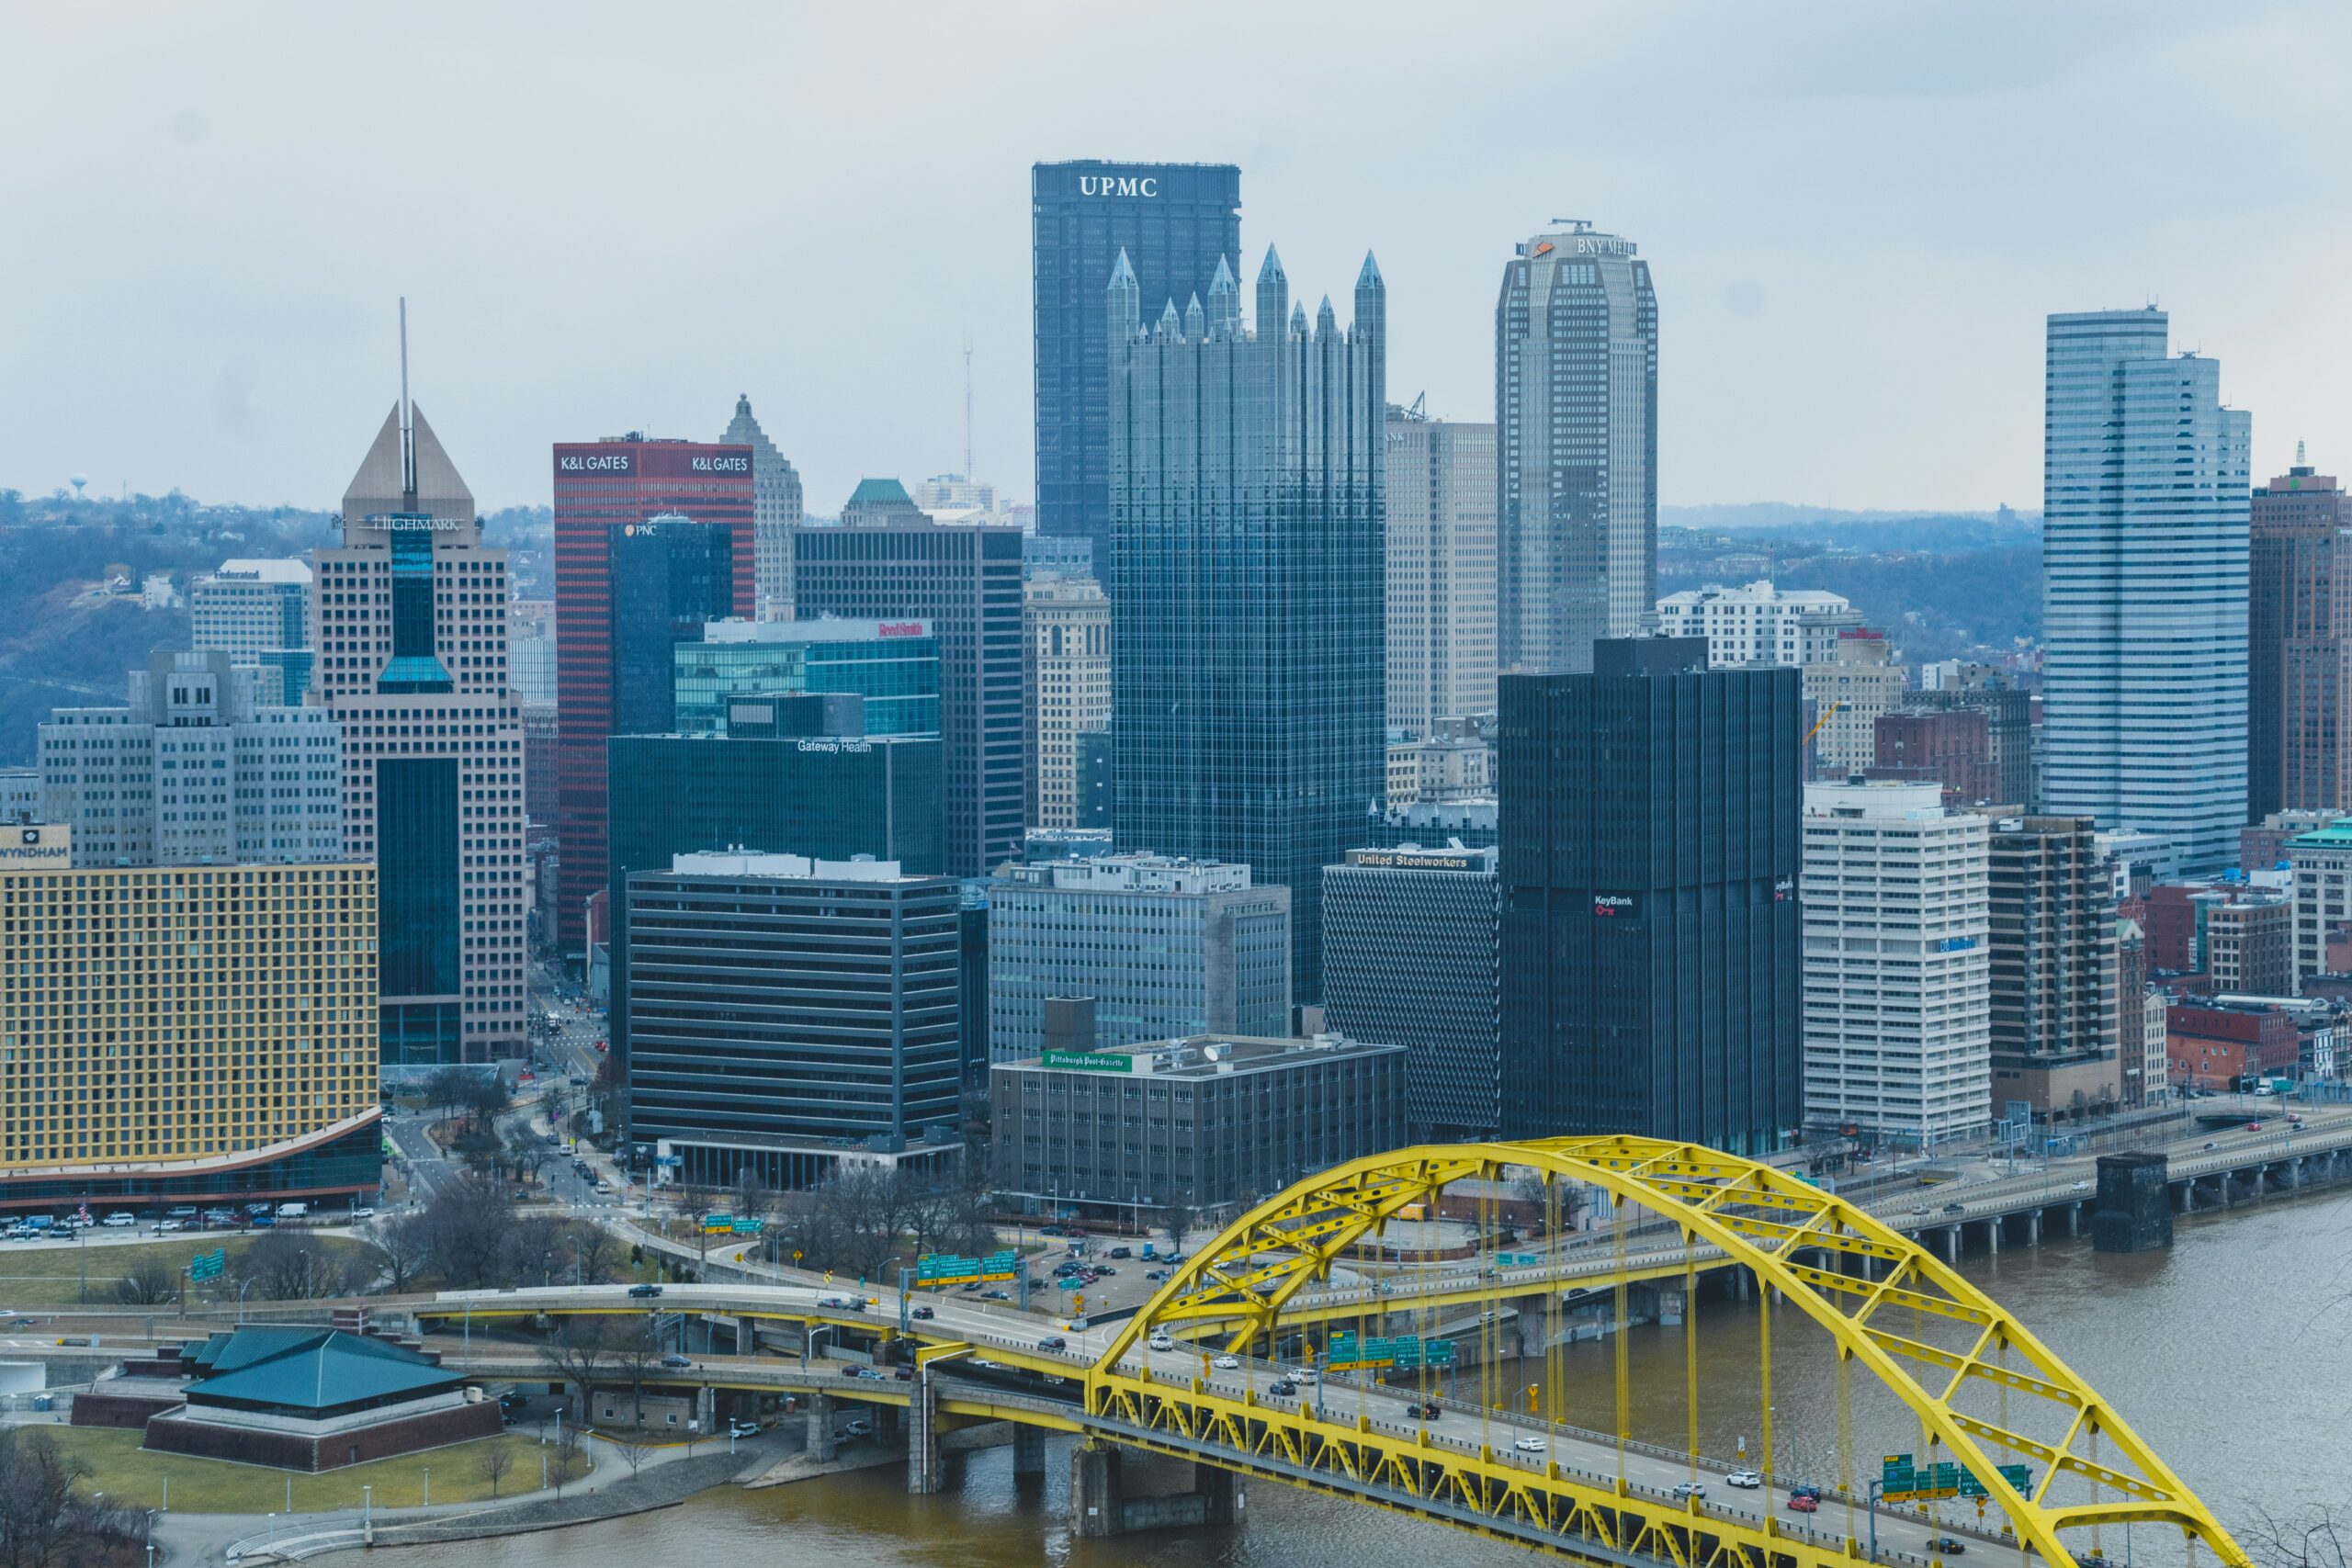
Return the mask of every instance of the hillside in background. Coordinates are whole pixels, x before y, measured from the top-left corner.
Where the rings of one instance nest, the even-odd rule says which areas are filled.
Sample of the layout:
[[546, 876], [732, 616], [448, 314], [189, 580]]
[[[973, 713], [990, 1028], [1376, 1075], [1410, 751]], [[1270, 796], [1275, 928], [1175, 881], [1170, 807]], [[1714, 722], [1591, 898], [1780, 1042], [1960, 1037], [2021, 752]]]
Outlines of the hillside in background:
[[200, 504], [181, 494], [78, 500], [62, 496], [31, 498], [0, 489], [0, 764], [33, 761], [37, 727], [55, 706], [100, 705], [123, 699], [128, 669], [143, 663], [153, 649], [188, 647], [189, 626], [186, 608], [146, 610], [137, 596], [104, 592], [109, 579], [125, 578], [134, 589], [149, 575], [165, 573], [181, 589], [194, 573], [216, 569], [225, 558], [291, 556], [333, 539], [331, 515], [292, 508], [254, 509]]

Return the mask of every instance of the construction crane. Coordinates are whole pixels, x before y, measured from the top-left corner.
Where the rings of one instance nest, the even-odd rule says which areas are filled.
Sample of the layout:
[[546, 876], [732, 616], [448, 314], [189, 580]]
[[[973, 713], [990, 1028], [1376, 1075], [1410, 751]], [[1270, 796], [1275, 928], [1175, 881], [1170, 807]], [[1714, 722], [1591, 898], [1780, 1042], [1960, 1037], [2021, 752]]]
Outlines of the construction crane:
[[1835, 714], [1842, 708], [1843, 704], [1841, 700], [1833, 702], [1820, 716], [1804, 739], [1800, 749], [1809, 747], [1814, 739]]

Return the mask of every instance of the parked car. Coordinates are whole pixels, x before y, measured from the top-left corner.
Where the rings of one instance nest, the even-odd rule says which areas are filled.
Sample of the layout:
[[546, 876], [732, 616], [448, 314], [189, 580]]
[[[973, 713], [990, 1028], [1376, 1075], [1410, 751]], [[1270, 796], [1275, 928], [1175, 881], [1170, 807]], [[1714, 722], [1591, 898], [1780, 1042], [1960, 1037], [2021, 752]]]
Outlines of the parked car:
[[690, 1358], [682, 1354], [672, 1353], [662, 1356], [662, 1364], [665, 1369], [678, 1370], [690, 1369], [694, 1364]]
[[1521, 1452], [1541, 1453], [1547, 1451], [1547, 1441], [1543, 1437], [1526, 1436], [1514, 1440], [1514, 1448]]
[[156, 1229], [159, 1235], [175, 1233], [184, 1228], [181, 1221], [167, 1218], [159, 1222]]
[[182, 1205], [171, 1208], [166, 1213], [167, 1218], [187, 1222], [198, 1219], [199, 1211], [195, 1205]]
[[865, 1438], [872, 1430], [871, 1423], [863, 1417], [849, 1421], [842, 1429], [844, 1436], [853, 1439]]
[[258, 1214], [270, 1212], [272, 1205], [266, 1201], [254, 1201], [246, 1203], [243, 1207], [245, 1213], [251, 1214]]
[[662, 1294], [663, 1287], [657, 1283], [639, 1283], [629, 1288], [628, 1294], [631, 1299], [646, 1299], [658, 1298]]
[[107, 1228], [135, 1228], [137, 1222], [136, 1216], [130, 1213], [118, 1211], [107, 1215], [102, 1223]]
[[762, 1430], [757, 1421], [729, 1420], [727, 1434], [733, 1438], [756, 1437]]
[[1133, 1257], [1132, 1249], [1125, 1246], [1115, 1246], [1108, 1249], [1107, 1256], [1114, 1259], [1122, 1259]]
[[1705, 1484], [1693, 1482], [1677, 1483], [1672, 1488], [1672, 1495], [1679, 1499], [1704, 1498], [1707, 1494]]
[[896, 1381], [904, 1382], [912, 1382], [916, 1379], [914, 1370], [907, 1367], [901, 1366], [894, 1369], [892, 1375]]
[[348, 1218], [356, 1221], [376, 1218], [379, 1212], [375, 1207], [367, 1205], [358, 1205], [349, 1211]]
[[1742, 1489], [1757, 1489], [1762, 1487], [1763, 1482], [1761, 1474], [1754, 1470], [1743, 1469], [1726, 1473], [1724, 1477], [1725, 1483], [1733, 1487]]
[[1819, 1505], [1817, 1500], [1802, 1493], [1791, 1495], [1785, 1506], [1787, 1510], [1808, 1514], [1817, 1512]]

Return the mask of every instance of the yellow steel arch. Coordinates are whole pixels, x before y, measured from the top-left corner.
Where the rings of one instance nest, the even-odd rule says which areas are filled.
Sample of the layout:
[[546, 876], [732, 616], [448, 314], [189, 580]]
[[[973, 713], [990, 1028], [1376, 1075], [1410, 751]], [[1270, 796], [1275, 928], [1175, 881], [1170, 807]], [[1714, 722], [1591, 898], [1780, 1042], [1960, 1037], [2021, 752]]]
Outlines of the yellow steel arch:
[[[1106, 1416], [1134, 1406], [1137, 1378], [1120, 1368], [1146, 1330], [1182, 1325], [1229, 1330], [1228, 1347], [1239, 1350], [1280, 1326], [1283, 1308], [1358, 1240], [1461, 1179], [1497, 1179], [1513, 1167], [1591, 1183], [1676, 1224], [1686, 1242], [1708, 1242], [1804, 1311], [1833, 1337], [1838, 1354], [1864, 1367], [1914, 1412], [1930, 1435], [1986, 1483], [2025, 1543], [2062, 1568], [2075, 1562], [2058, 1532], [2095, 1524], [2134, 1521], [2172, 1525], [2211, 1549], [2227, 1568], [2245, 1568], [2248, 1558], [2206, 1507], [2101, 1398], [2009, 1314], [1924, 1248], [1847, 1201], [1768, 1166], [1702, 1145], [1622, 1136], [1411, 1147], [1329, 1168], [1250, 1211], [1179, 1268], [1112, 1341], [1089, 1376], [1089, 1413]], [[1986, 1387], [2026, 1395], [2057, 1408], [2065, 1435], [2052, 1442], [1960, 1408], [1959, 1400]], [[1924, 1313], [1963, 1326], [1971, 1344], [1962, 1352], [1896, 1334], [1872, 1321], [1888, 1307]], [[2012, 1489], [1996, 1466], [2025, 1460], [2039, 1477], [2028, 1495]], [[2061, 1502], [2052, 1493], [2062, 1475], [2091, 1492], [2092, 1501]], [[1389, 1298], [1387, 1311], [1409, 1305], [1409, 1294]]]

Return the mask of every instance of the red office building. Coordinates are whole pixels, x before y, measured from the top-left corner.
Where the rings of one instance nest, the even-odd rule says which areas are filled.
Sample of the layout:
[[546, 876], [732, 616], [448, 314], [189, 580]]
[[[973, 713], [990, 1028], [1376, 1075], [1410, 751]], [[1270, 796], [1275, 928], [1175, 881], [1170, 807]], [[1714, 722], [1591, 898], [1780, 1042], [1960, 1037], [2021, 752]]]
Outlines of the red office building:
[[747, 618], [755, 615], [755, 560], [752, 450], [750, 446], [648, 438], [634, 433], [624, 437], [554, 446], [553, 467], [559, 725], [557, 815], [560, 860], [558, 935], [564, 951], [582, 950], [584, 901], [606, 881], [606, 750], [613, 716], [611, 546], [614, 527], [675, 513], [703, 524], [723, 524], [733, 529], [733, 614]]

